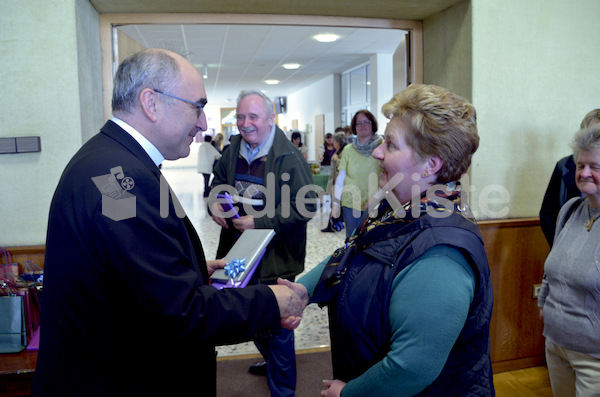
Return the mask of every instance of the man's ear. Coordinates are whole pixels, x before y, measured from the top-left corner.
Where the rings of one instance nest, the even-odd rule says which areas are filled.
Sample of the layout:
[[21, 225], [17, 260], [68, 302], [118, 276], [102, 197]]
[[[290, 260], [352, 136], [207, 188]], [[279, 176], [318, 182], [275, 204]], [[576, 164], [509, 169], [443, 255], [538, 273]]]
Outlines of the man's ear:
[[150, 121], [154, 122], [158, 119], [157, 108], [157, 96], [156, 92], [149, 88], [145, 88], [140, 92], [139, 99], [140, 105], [145, 115]]

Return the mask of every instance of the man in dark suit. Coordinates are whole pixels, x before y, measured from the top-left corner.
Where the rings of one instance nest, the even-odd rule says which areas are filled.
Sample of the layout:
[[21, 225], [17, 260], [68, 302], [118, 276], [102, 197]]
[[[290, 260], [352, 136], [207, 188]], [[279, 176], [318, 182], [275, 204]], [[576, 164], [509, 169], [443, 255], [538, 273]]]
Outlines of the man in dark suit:
[[283, 280], [277, 285], [218, 290], [209, 285], [209, 277], [216, 268], [225, 266], [223, 261], [206, 262], [200, 241], [191, 223], [172, 194], [158, 167], [164, 159], [172, 160], [187, 156], [194, 136], [207, 128], [203, 107], [207, 103], [202, 77], [187, 60], [169, 51], [152, 49], [134, 55], [123, 62], [116, 74], [112, 102], [114, 117], [75, 154], [62, 175], [51, 204], [46, 249], [41, 339], [32, 395], [68, 396], [151, 395], [216, 395], [216, 372], [215, 345], [235, 343], [262, 336], [280, 334], [282, 325], [293, 330], [297, 325], [307, 300], [305, 287]]

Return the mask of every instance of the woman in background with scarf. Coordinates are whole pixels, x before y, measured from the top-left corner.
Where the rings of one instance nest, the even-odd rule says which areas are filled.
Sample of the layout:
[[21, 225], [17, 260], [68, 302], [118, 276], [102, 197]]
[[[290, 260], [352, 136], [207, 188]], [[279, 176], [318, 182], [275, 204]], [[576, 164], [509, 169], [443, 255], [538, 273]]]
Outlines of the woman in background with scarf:
[[490, 358], [489, 326], [492, 312], [493, 298], [489, 267], [480, 232], [468, 205], [461, 201], [460, 177], [467, 171], [479, 143], [475, 108], [466, 100], [440, 87], [413, 84], [382, 107], [383, 114], [390, 119], [385, 132], [385, 141], [372, 152], [381, 167], [380, 190], [372, 201], [380, 201], [342, 248], [299, 280], [309, 290], [310, 302], [328, 307], [334, 380], [325, 380], [321, 396], [404, 396], [495, 396]]
[[[356, 141], [346, 147], [338, 168], [339, 172], [335, 182], [331, 218], [337, 218], [341, 215], [346, 227], [346, 236], [349, 237], [357, 226], [360, 219], [365, 213], [365, 206], [369, 198], [373, 196], [377, 187], [376, 182], [379, 176], [380, 170], [378, 162], [371, 155], [373, 151], [382, 141], [381, 137], [375, 135], [378, 129], [377, 121], [371, 112], [367, 110], [359, 110], [354, 116], [351, 123], [352, 130], [357, 136]], [[369, 186], [369, 180], [374, 182]]]

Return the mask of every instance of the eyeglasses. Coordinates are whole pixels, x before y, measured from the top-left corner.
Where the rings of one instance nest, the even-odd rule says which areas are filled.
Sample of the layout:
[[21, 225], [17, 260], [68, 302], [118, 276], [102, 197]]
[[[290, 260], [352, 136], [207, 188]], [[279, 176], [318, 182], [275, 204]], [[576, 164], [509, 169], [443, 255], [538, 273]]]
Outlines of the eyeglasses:
[[356, 126], [364, 126], [362, 125], [367, 126], [372, 124], [372, 122], [368, 120], [367, 121], [361, 122], [356, 122]]
[[195, 108], [197, 112], [197, 117], [198, 117], [202, 114], [203, 110], [207, 103], [207, 99], [203, 98], [198, 102], [196, 102], [190, 101], [174, 95], [155, 89], [153, 90], [156, 92], [167, 96], [184, 102], [190, 104], [195, 107]]

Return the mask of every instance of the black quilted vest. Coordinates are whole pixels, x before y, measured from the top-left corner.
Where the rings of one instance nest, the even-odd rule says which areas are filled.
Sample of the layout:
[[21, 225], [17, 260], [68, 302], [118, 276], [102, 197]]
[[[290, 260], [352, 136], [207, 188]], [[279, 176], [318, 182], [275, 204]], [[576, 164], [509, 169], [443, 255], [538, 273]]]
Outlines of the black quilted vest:
[[470, 263], [477, 280], [475, 292], [465, 325], [456, 342], [441, 373], [432, 384], [422, 391], [418, 396], [493, 396], [494, 392], [490, 353], [489, 325], [492, 312], [493, 296], [488, 263], [481, 236], [477, 225], [460, 215], [455, 213], [446, 218], [434, 218], [426, 214], [407, 224], [381, 227], [381, 233], [370, 233], [368, 242], [361, 239], [349, 254], [352, 258], [339, 287], [337, 298], [329, 306], [330, 326], [334, 377], [346, 382], [359, 376], [385, 356], [389, 349], [390, 338], [389, 325], [389, 307], [393, 279], [398, 273], [433, 246], [443, 244], [453, 246], [461, 250]]

